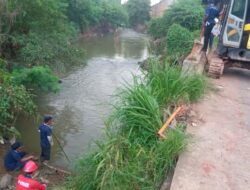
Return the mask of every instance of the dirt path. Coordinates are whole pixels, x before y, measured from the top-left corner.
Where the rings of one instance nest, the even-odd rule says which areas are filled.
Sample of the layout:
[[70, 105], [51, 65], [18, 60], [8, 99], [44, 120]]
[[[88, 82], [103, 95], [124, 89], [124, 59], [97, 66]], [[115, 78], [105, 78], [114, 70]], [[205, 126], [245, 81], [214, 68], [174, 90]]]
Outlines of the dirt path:
[[250, 71], [234, 69], [226, 71], [224, 76], [219, 80], [212, 80], [218, 91], [207, 96], [204, 101], [195, 105], [194, 110], [197, 114], [195, 123], [187, 129], [188, 133], [192, 135], [192, 142], [187, 151], [180, 156], [171, 186], [171, 190], [246, 190], [250, 189]]

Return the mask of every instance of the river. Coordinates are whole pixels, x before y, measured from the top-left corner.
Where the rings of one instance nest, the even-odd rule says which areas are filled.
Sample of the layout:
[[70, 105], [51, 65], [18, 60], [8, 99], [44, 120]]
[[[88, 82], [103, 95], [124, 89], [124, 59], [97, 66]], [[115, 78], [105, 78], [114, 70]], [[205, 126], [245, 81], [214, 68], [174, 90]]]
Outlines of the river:
[[[62, 88], [60, 92], [56, 94], [38, 95], [36, 99], [39, 115], [50, 114], [55, 115], [54, 132], [58, 138], [70, 160], [74, 160], [78, 156], [83, 155], [93, 147], [94, 141], [102, 138], [104, 125], [105, 120], [111, 112], [113, 108], [109, 105], [113, 102], [115, 91], [126, 81], [132, 81], [132, 74], [140, 74], [137, 62], [147, 58], [148, 54], [148, 39], [146, 35], [137, 33], [126, 28], [119, 36], [108, 35], [103, 37], [79, 41], [80, 45], [87, 50], [85, 64], [78, 66], [72, 66], [66, 73], [62, 80]], [[28, 150], [34, 153], [39, 154], [40, 149], [39, 144], [39, 135], [37, 129], [42, 120], [32, 118], [22, 117], [17, 122], [17, 127], [21, 133], [21, 139]], [[59, 166], [68, 167], [69, 165], [56, 141], [52, 153], [52, 163]]]

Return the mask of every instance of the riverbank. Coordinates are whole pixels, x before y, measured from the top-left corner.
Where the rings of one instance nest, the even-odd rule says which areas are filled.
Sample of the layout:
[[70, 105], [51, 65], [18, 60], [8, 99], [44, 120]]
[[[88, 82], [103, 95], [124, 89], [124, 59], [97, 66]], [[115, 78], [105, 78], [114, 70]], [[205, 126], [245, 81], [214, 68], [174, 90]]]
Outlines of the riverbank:
[[139, 78], [134, 78], [134, 84], [125, 85], [119, 94], [115, 104], [114, 111], [106, 123], [106, 137], [104, 141], [99, 141], [97, 144], [98, 149], [87, 155], [79, 159], [77, 166], [76, 173], [68, 184], [68, 188], [77, 189], [118, 189], [122, 187], [124, 189], [141, 189], [145, 188], [154, 189], [158, 189], [163, 181], [165, 174], [169, 172], [175, 165], [176, 159], [179, 154], [186, 147], [187, 139], [182, 129], [186, 127], [178, 123], [175, 127], [177, 130], [169, 130], [166, 134], [166, 139], [160, 141], [156, 134], [163, 124], [163, 115], [169, 113], [162, 110], [172, 110], [171, 107], [183, 104], [183, 102], [192, 102], [196, 100], [205, 93], [206, 85], [206, 81], [204, 77], [200, 75], [188, 76], [182, 77], [181, 70], [178, 66], [171, 66], [167, 63], [161, 65], [157, 59], [151, 59], [148, 72], [143, 79]]
[[[43, 177], [43, 181], [45, 179], [49, 189], [53, 189], [57, 187], [62, 185], [65, 181], [68, 176], [68, 174], [66, 174], [57, 170], [55, 169], [48, 168], [47, 166], [43, 165], [42, 165], [38, 163], [39, 167], [39, 174], [36, 179], [40, 181]], [[11, 178], [11, 180], [9, 184], [9, 187], [3, 188], [6, 190], [15, 190], [15, 184], [17, 180], [18, 174], [19, 176], [22, 172], [23, 171], [18, 171], [12, 172], [6, 171], [3, 165], [4, 161], [4, 156], [9, 149], [9, 145], [5, 144], [7, 145], [0, 145], [0, 161], [1, 165], [0, 170], [0, 181], [4, 176], [9, 175]], [[0, 184], [1, 187], [2, 183], [2, 181]]]
[[[137, 62], [145, 59], [148, 55], [147, 45], [148, 37], [132, 30], [126, 29], [117, 37], [111, 34], [98, 38], [79, 40], [79, 46], [87, 51], [85, 59], [85, 64], [71, 67], [66, 70], [66, 73], [62, 79], [61, 89], [59, 93], [40, 94], [36, 97], [35, 101], [38, 107], [37, 111], [39, 115], [50, 114], [55, 115], [54, 132], [64, 148], [64, 150], [72, 162], [71, 164], [68, 163], [56, 142], [52, 150], [52, 164], [68, 168], [72, 168], [73, 162], [77, 157], [88, 152], [90, 148], [95, 148], [93, 141], [103, 138], [104, 121], [112, 111], [112, 107], [110, 104], [114, 98], [115, 91], [121, 87], [124, 81], [133, 82], [133, 75], [140, 75]], [[30, 117], [22, 117], [17, 120], [17, 128], [21, 133], [21, 140], [25, 145], [29, 151], [39, 154], [40, 150], [37, 128], [43, 120]]]
[[[97, 149], [93, 142], [94, 140], [102, 139], [104, 132], [104, 121], [112, 111], [111, 102], [115, 99], [114, 94], [122, 85], [124, 81], [132, 83], [133, 79], [133, 75], [141, 75], [141, 71], [138, 68], [138, 61], [144, 60], [148, 55], [148, 51], [147, 47], [148, 37], [129, 29], [125, 29], [118, 37], [111, 34], [98, 38], [86, 39], [79, 41], [79, 46], [87, 51], [85, 59], [85, 64], [81, 65], [73, 66], [67, 69], [66, 73], [62, 79], [61, 88], [60, 92], [56, 93], [41, 93], [34, 98], [37, 105], [37, 109], [39, 116], [47, 113], [55, 115], [54, 131], [69, 158], [72, 162], [69, 164], [62, 153], [56, 142], [52, 150], [52, 165], [56, 165], [63, 168], [72, 169], [76, 157], [88, 153], [90, 149]], [[17, 120], [17, 128], [21, 133], [20, 141], [23, 142], [28, 151], [39, 155], [40, 151], [39, 140], [39, 136], [37, 128], [42, 120], [23, 116]], [[4, 153], [0, 155], [3, 157]]]

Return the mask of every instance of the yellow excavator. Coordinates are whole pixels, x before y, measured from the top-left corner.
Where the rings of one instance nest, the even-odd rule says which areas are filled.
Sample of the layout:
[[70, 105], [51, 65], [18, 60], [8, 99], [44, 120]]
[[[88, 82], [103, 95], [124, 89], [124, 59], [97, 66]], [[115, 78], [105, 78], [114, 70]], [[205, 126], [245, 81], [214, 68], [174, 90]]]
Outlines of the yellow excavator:
[[211, 52], [207, 54], [201, 51], [202, 45], [200, 41], [196, 40], [192, 51], [190, 55], [184, 60], [183, 65], [183, 71], [196, 72], [203, 72], [205, 69], [208, 73], [208, 75], [214, 78], [220, 78], [223, 73], [225, 67], [238, 67], [243, 68], [250, 69], [250, 0], [219, 0], [217, 5], [220, 10], [222, 14], [221, 21], [221, 30], [218, 44], [215, 51], [211, 51]]

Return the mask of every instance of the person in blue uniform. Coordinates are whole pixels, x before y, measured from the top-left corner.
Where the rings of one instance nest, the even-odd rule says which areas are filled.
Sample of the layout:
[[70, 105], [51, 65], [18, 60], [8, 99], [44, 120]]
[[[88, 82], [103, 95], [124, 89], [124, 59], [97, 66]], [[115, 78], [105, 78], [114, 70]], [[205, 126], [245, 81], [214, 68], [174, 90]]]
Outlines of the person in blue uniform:
[[22, 168], [28, 160], [36, 159], [35, 156], [31, 155], [32, 156], [26, 156], [26, 152], [22, 151], [23, 150], [23, 146], [22, 143], [18, 142], [15, 142], [15, 143], [11, 145], [11, 150], [9, 150], [7, 154], [5, 156], [4, 161], [4, 165], [6, 169], [6, 170], [11, 171], [18, 170]]
[[208, 3], [209, 4], [205, 12], [205, 16], [203, 22], [203, 26], [205, 27], [204, 34], [204, 44], [202, 50], [202, 51], [207, 52], [208, 46], [211, 39], [211, 41], [210, 45], [212, 45], [212, 36], [211, 34], [212, 30], [216, 23], [215, 19], [220, 17], [220, 13], [218, 9], [215, 5], [213, 0], [209, 0]]
[[48, 115], [44, 117], [43, 124], [39, 126], [40, 137], [41, 155], [41, 161], [48, 161], [50, 160], [51, 150], [51, 146], [53, 146], [52, 129], [53, 117], [49, 115]]

